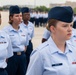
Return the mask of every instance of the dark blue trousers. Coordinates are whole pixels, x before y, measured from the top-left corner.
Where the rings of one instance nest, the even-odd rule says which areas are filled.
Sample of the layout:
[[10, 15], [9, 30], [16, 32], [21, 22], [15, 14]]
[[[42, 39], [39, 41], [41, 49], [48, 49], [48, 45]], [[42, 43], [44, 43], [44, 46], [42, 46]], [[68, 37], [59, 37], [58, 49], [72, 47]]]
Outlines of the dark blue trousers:
[[8, 64], [6, 69], [8, 74], [9, 75], [25, 75], [26, 71], [26, 56], [24, 52], [22, 55], [14, 55], [13, 57], [9, 58], [7, 64]]
[[31, 41], [29, 41], [29, 46], [28, 44], [27, 49], [25, 53], [26, 54], [27, 66], [27, 68], [29, 63], [30, 57], [30, 55], [33, 50], [33, 45]]
[[6, 71], [7, 70], [1, 70], [0, 68], [0, 75], [8, 75]]

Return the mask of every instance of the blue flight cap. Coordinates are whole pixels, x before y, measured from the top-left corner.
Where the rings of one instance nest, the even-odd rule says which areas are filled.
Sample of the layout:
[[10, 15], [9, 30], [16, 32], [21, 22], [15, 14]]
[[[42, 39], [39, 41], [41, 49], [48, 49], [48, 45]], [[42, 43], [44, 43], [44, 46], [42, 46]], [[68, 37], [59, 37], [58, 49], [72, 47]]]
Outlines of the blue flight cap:
[[19, 14], [20, 12], [20, 8], [16, 5], [14, 6], [10, 6], [9, 10], [9, 14]]
[[50, 19], [54, 19], [65, 22], [69, 23], [73, 21], [73, 9], [69, 6], [61, 6], [63, 7], [58, 6], [56, 7], [54, 7], [49, 11], [48, 16], [48, 21]]
[[22, 13], [29, 13], [30, 11], [28, 7], [23, 7], [21, 10]]

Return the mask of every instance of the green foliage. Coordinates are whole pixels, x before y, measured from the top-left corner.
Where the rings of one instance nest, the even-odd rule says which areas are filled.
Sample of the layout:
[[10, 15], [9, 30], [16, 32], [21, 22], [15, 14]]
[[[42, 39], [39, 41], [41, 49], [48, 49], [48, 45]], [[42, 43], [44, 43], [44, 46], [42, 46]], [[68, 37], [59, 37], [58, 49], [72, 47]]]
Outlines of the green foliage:
[[76, 8], [74, 8], [74, 14], [76, 14]]
[[41, 12], [45, 11], [48, 12], [49, 10], [50, 9], [44, 6], [40, 6], [33, 9], [36, 11], [43, 11]]
[[[47, 6], [37, 6], [37, 7], [32, 9], [32, 10], [44, 12], [47, 12], [51, 9], [46, 7]], [[8, 10], [10, 6], [11, 5], [5, 5], [7, 6], [0, 7], [0, 10]]]
[[0, 11], [4, 10], [2, 9], [4, 8], [0, 7]]

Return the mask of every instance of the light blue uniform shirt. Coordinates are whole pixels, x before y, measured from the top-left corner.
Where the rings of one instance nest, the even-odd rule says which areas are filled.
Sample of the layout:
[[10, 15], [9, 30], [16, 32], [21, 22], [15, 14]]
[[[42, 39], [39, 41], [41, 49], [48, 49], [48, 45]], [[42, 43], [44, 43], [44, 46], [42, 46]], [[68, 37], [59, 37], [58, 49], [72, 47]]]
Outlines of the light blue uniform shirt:
[[12, 26], [13, 25], [9, 25], [9, 26], [3, 28], [3, 30], [9, 34], [10, 38], [12, 43], [13, 51], [14, 52], [24, 51], [25, 50], [25, 46], [27, 46], [29, 42], [28, 37], [28, 32], [25, 30], [20, 26], [19, 30], [15, 30]]
[[44, 38], [48, 40], [51, 34], [52, 33], [48, 30], [46, 28], [43, 34], [43, 37], [41, 38]]
[[38, 50], [30, 57], [30, 61], [27, 71], [26, 75], [76, 75], [76, 51], [74, 47], [70, 44], [66, 42], [66, 48], [64, 53], [58, 48], [54, 42], [51, 37], [48, 39], [49, 40], [39, 46], [37, 49], [40, 49]]
[[72, 31], [72, 35], [70, 39], [70, 40], [67, 41], [69, 42], [74, 46], [76, 47], [76, 29], [73, 28]]
[[34, 35], [34, 27], [33, 22], [32, 24], [29, 20], [28, 22], [28, 25], [24, 24], [24, 23], [23, 21], [20, 25], [26, 29], [27, 29], [28, 33], [28, 37], [30, 41], [33, 37]]
[[6, 32], [0, 31], [0, 32], [0, 68], [5, 68], [7, 66], [6, 59], [12, 56], [13, 56], [13, 52], [11, 42], [9, 37], [10, 36], [5, 33]]

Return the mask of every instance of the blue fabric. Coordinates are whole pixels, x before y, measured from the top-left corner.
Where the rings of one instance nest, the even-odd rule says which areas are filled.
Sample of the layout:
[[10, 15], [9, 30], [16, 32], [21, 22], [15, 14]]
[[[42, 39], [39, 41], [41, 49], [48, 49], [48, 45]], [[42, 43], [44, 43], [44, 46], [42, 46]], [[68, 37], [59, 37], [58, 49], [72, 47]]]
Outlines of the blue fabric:
[[76, 62], [75, 64], [76, 60], [76, 48], [74, 48], [71, 44], [66, 42], [66, 45], [65, 52], [62, 52], [57, 46], [54, 42], [52, 38], [50, 37], [47, 41], [42, 44], [36, 49], [35, 48], [36, 52], [30, 56], [30, 61], [27, 71], [26, 75], [76, 75]]
[[61, 7], [55, 7], [50, 10], [48, 14], [48, 20], [51, 19], [55, 19], [60, 21], [67, 22], [69, 23], [73, 21], [73, 9], [69, 6], [63, 6]]
[[22, 13], [29, 13], [30, 11], [28, 7], [23, 7], [21, 10]]
[[28, 44], [27, 49], [25, 53], [26, 54], [27, 66], [27, 68], [29, 63], [30, 57], [30, 55], [33, 50], [33, 45], [31, 41], [29, 41], [29, 46]]
[[6, 71], [7, 70], [0, 70], [0, 75], [8, 75]]
[[6, 69], [8, 73], [8, 75], [25, 75], [26, 71], [26, 57], [25, 53], [21, 55], [14, 55], [13, 57], [9, 58], [7, 64], [8, 64]]
[[9, 10], [9, 14], [19, 14], [20, 12], [20, 8], [16, 5], [14, 6], [10, 6]]

